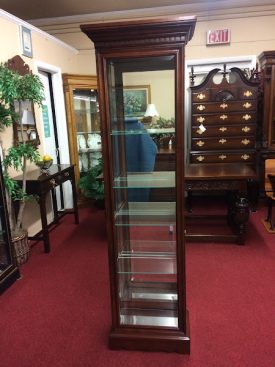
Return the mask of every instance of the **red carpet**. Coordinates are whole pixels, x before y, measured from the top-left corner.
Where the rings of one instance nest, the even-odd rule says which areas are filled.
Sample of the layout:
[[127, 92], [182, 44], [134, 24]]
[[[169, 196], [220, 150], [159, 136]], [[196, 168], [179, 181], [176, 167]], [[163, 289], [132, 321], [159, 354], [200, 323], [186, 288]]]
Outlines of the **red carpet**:
[[275, 367], [275, 235], [266, 232], [260, 220], [266, 215], [263, 210], [252, 213], [245, 246], [230, 244], [193, 243], [187, 244], [187, 302], [190, 315], [191, 337], [191, 356], [177, 354], [118, 351], [110, 351], [107, 346], [108, 335], [110, 324], [110, 305], [109, 298], [107, 248], [104, 212], [80, 209], [80, 226], [73, 225], [73, 216], [65, 216], [62, 220], [62, 224], [51, 232], [52, 250], [50, 254], [43, 254], [43, 246], [40, 241], [34, 246], [29, 261], [21, 267], [22, 278], [6, 291], [0, 298], [0, 367], [7, 367], [127, 367]]

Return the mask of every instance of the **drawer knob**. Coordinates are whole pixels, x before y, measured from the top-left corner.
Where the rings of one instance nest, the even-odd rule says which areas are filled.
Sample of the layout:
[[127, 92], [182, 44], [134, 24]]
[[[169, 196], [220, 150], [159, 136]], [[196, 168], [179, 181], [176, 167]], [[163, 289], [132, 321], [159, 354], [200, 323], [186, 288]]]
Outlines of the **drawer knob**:
[[246, 97], [249, 97], [253, 95], [253, 93], [249, 90], [246, 91], [242, 94]]
[[201, 116], [200, 115], [197, 119], [197, 122], [202, 123], [205, 121], [205, 118]]
[[243, 131], [246, 133], [250, 131], [252, 129], [250, 127], [246, 126], [242, 128], [242, 132]]
[[251, 103], [247, 102], [243, 104], [243, 107], [247, 109], [251, 107], [253, 105]]
[[223, 109], [224, 109], [228, 107], [229, 106], [225, 103], [223, 103], [219, 106]]
[[244, 139], [240, 142], [244, 145], [248, 145], [250, 142], [250, 140], [248, 139]]
[[202, 156], [198, 156], [196, 159], [200, 162], [202, 162], [205, 158]]
[[196, 146], [197, 144], [200, 148], [201, 147], [206, 143], [200, 140], [196, 142]]
[[228, 141], [225, 139], [221, 139], [220, 138], [219, 143], [224, 144]]
[[200, 100], [202, 100], [206, 98], [206, 95], [202, 93], [201, 92], [198, 96], [197, 94], [197, 98]]
[[242, 116], [243, 119], [247, 121], [251, 119], [251, 115], [245, 114], [247, 115]]
[[227, 127], [221, 127], [220, 126], [219, 131], [223, 132], [227, 131]]
[[199, 128], [199, 129], [196, 130], [196, 133], [202, 135], [203, 134], [205, 130], [203, 130]]
[[220, 119], [224, 120], [228, 118], [228, 116], [224, 114], [220, 116]]
[[203, 111], [205, 108], [205, 106], [204, 105], [201, 105], [197, 106], [197, 108], [199, 111]]
[[240, 157], [242, 158], [240, 159], [247, 160], [251, 157], [249, 155], [245, 154]]
[[223, 154], [218, 157], [218, 158], [222, 160], [226, 159], [227, 157], [227, 156]]

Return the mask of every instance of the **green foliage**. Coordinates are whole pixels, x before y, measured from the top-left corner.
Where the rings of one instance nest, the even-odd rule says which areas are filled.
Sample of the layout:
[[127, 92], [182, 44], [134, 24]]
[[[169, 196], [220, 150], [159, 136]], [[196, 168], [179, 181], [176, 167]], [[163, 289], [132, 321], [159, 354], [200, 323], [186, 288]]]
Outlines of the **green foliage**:
[[3, 161], [4, 169], [4, 179], [5, 185], [9, 194], [13, 200], [22, 200], [31, 199], [32, 197], [31, 195], [27, 195], [18, 184], [18, 183], [9, 176], [8, 172], [8, 168], [11, 167], [18, 171], [20, 170], [23, 171], [24, 169], [24, 160], [28, 160], [35, 163], [41, 159], [40, 155], [36, 148], [31, 145], [32, 144], [26, 143], [20, 143], [14, 147], [10, 147]]
[[103, 180], [98, 180], [98, 176], [102, 174], [102, 159], [99, 159], [99, 163], [95, 166], [89, 169], [86, 175], [80, 178], [79, 185], [79, 187], [84, 196], [89, 199], [100, 200], [104, 199], [104, 185]]
[[[43, 85], [38, 75], [28, 74], [22, 76], [18, 73], [9, 69], [6, 64], [0, 62], [0, 131], [3, 131], [5, 127], [17, 122], [22, 124], [17, 113], [15, 113], [14, 106], [16, 100], [19, 104], [19, 111], [22, 102], [27, 101], [41, 106], [44, 99]], [[15, 146], [8, 149], [3, 161], [4, 175], [4, 179], [5, 185], [9, 194], [12, 199], [20, 201], [19, 211], [13, 232], [17, 233], [22, 224], [23, 212], [26, 200], [30, 199], [32, 197], [27, 195], [25, 190], [26, 186], [26, 178], [27, 162], [35, 162], [41, 159], [37, 148], [29, 143], [22, 141]], [[22, 183], [22, 187], [14, 180], [9, 175], [9, 168], [12, 168], [17, 171], [21, 171], [23, 175]]]
[[13, 147], [9, 148], [9, 149], [3, 161], [5, 169], [12, 167], [16, 170], [23, 169], [23, 157], [31, 162], [36, 162], [40, 160], [41, 158], [39, 153], [35, 147], [28, 143], [19, 143], [19, 144]]
[[38, 75], [31, 74], [27, 74], [22, 76], [18, 73], [9, 69], [4, 63], [0, 63], [0, 100], [2, 104], [6, 104], [11, 106], [15, 100], [20, 101], [24, 101], [29, 100], [36, 104], [41, 105], [44, 98], [43, 85]]
[[11, 110], [5, 105], [0, 102], [0, 132], [4, 130], [4, 128], [9, 126], [12, 124], [12, 120], [13, 114]]
[[175, 120], [174, 118], [166, 119], [162, 117], [159, 117], [157, 121], [153, 124], [150, 125], [150, 127], [159, 128], [171, 128], [175, 127]]

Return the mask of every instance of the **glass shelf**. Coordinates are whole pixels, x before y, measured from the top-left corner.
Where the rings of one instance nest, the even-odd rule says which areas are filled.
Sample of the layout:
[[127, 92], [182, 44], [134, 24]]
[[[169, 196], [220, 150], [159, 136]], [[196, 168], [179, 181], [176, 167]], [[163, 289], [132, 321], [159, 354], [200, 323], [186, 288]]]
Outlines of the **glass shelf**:
[[129, 202], [127, 206], [122, 206], [115, 214], [115, 225], [118, 226], [166, 226], [175, 225], [176, 219], [175, 202]]
[[99, 134], [100, 136], [101, 132], [100, 130], [94, 130], [92, 131], [77, 131], [76, 133], [77, 135], [88, 134]]
[[136, 130], [112, 130], [111, 133], [112, 136], [120, 136], [135, 135], [152, 134], [171, 134], [175, 133], [175, 128], [144, 128], [146, 129]]
[[128, 173], [126, 177], [121, 176], [114, 179], [113, 184], [113, 189], [126, 188], [175, 188], [175, 171], [154, 171], [156, 172], [140, 173]]

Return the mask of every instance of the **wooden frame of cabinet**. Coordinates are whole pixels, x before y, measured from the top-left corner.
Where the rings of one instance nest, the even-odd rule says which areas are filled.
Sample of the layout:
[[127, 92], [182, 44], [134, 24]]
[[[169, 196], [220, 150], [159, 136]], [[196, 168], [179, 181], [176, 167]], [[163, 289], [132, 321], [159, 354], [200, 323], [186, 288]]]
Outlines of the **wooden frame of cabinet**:
[[259, 154], [260, 189], [260, 193], [264, 196], [266, 188], [270, 185], [267, 175], [270, 171], [266, 171], [265, 162], [268, 159], [275, 159], [275, 50], [272, 51], [263, 51], [258, 57], [261, 74], [262, 99], [261, 110], [261, 121], [262, 125], [261, 143]]
[[[12, 255], [12, 248], [10, 228], [6, 198], [5, 186], [4, 185], [2, 169], [0, 169], [0, 295], [5, 290], [20, 277], [18, 265], [17, 267], [15, 258]], [[2, 167], [2, 163], [0, 158], [0, 167]]]
[[68, 133], [69, 142], [70, 162], [72, 164], [75, 166], [75, 171], [76, 185], [78, 182], [80, 177], [79, 156], [78, 148], [77, 143], [77, 134], [74, 103], [73, 97], [73, 93], [75, 89], [82, 89], [84, 90], [97, 89], [97, 76], [86, 75], [63, 74], [63, 84], [65, 100], [67, 121]]
[[[98, 80], [100, 100], [100, 111], [102, 124], [105, 200], [109, 249], [109, 262], [111, 297], [112, 328], [109, 337], [109, 344], [111, 349], [128, 349], [190, 353], [190, 344], [188, 314], [186, 306], [184, 226], [184, 48], [193, 35], [196, 21], [195, 17], [167, 18], [151, 19], [135, 21], [82, 25], [81, 29], [94, 43], [96, 51]], [[171, 71], [174, 95], [169, 99], [175, 113], [175, 171], [164, 172], [154, 169], [148, 173], [144, 168], [137, 172], [131, 170], [129, 162], [132, 152], [138, 150], [138, 144], [129, 144], [130, 138], [146, 136], [148, 145], [150, 132], [141, 126], [140, 122], [136, 121], [132, 128], [127, 127], [129, 122], [124, 115], [123, 88], [128, 73], [147, 72], [149, 85], [152, 81], [149, 72], [164, 71]], [[175, 189], [174, 199], [152, 201], [149, 194], [144, 201], [131, 199], [132, 189], [144, 194], [147, 189], [160, 188], [159, 198], [163, 199], [161, 192], [163, 188]], [[154, 233], [158, 233], [157, 240], [152, 240]], [[144, 153], [137, 152], [136, 160]], [[153, 232], [147, 236], [148, 227]], [[137, 233], [142, 238], [136, 239]]]

